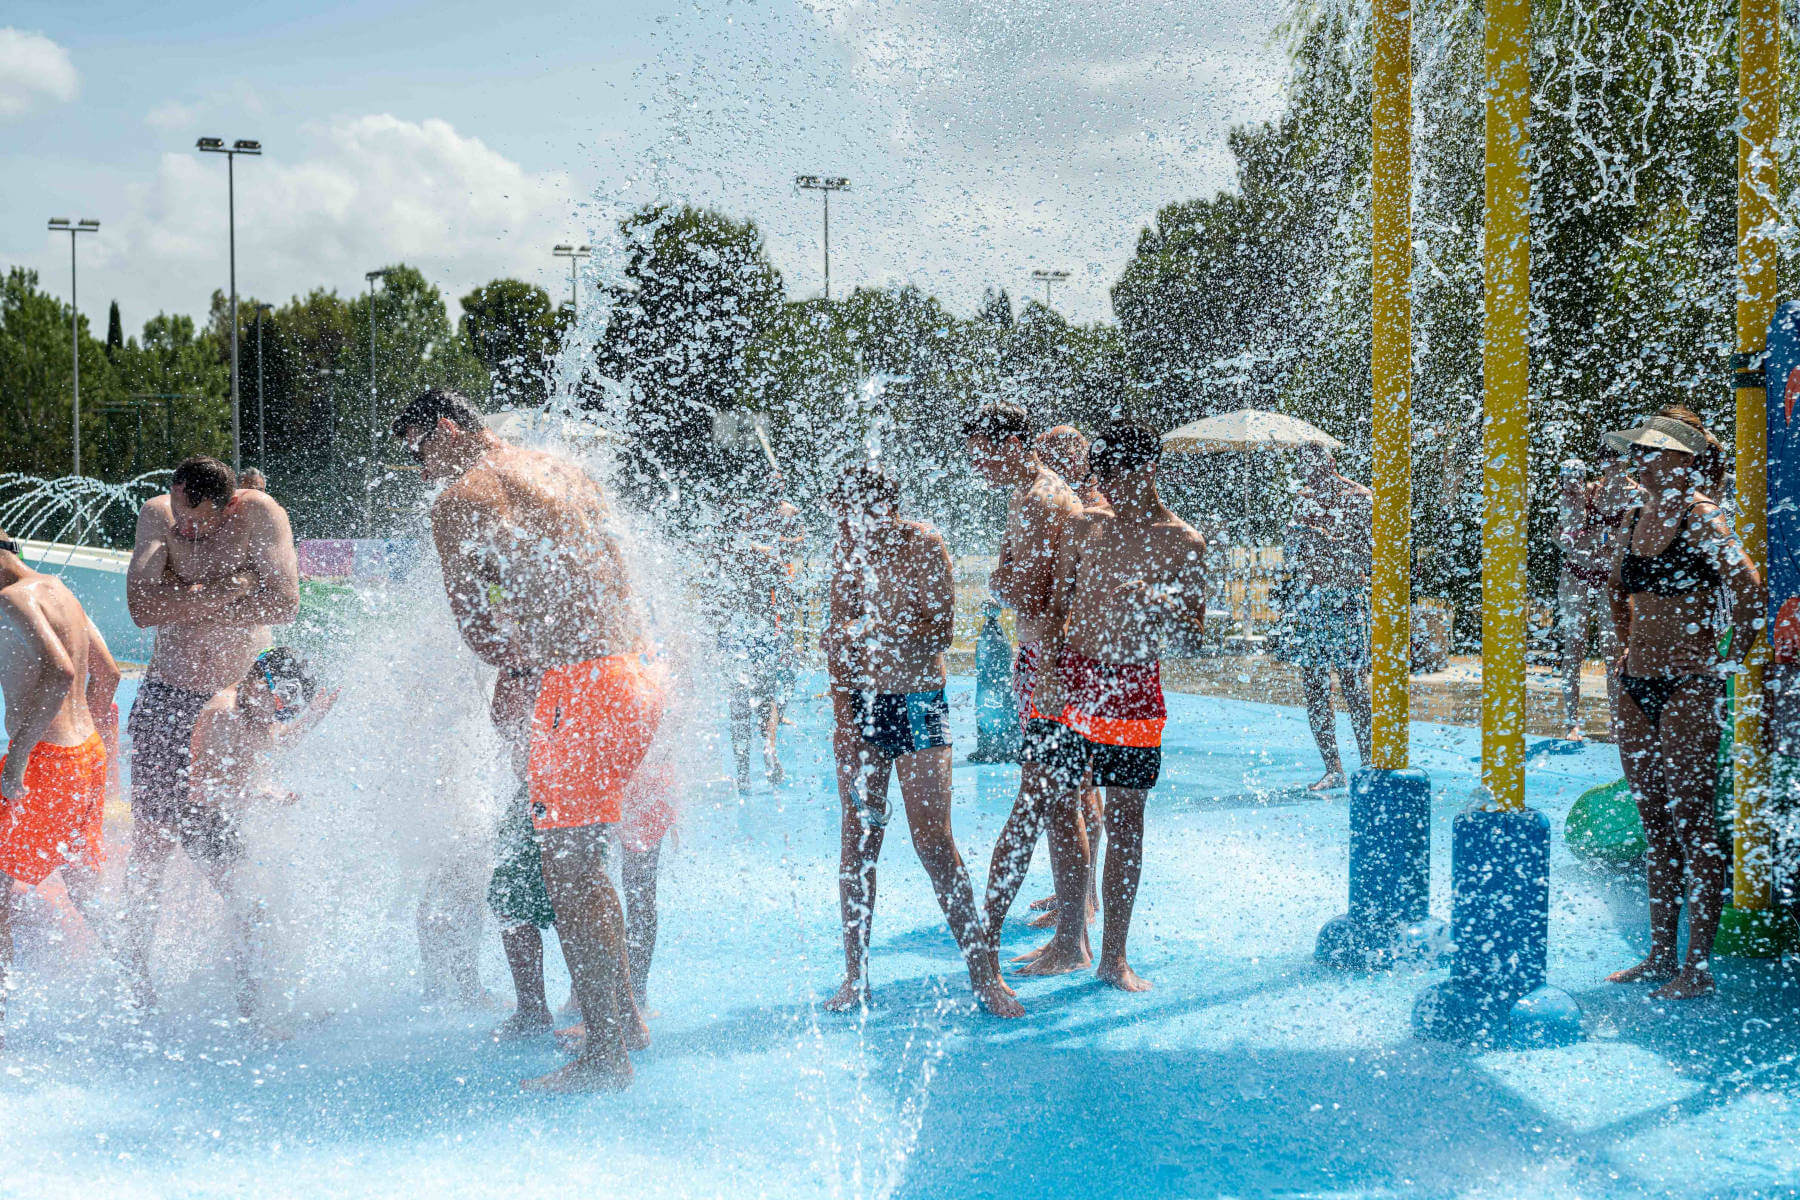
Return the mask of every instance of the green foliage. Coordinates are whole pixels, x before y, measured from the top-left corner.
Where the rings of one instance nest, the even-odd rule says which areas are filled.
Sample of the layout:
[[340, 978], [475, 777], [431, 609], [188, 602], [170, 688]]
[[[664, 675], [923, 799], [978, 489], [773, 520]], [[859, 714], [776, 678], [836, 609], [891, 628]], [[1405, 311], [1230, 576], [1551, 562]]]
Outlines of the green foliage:
[[547, 398], [552, 365], [561, 341], [563, 318], [543, 289], [516, 279], [500, 279], [479, 287], [462, 298], [461, 336], [492, 378], [491, 402], [498, 408], [507, 404], [541, 406]]

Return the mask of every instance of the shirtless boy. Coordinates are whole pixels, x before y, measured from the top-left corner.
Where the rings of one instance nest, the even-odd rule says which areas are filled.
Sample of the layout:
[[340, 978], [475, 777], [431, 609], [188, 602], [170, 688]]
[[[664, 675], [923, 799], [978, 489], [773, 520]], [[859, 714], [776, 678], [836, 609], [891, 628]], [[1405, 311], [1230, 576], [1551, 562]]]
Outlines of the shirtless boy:
[[1080, 501], [1066, 483], [1038, 459], [1024, 409], [999, 402], [982, 408], [964, 424], [965, 443], [972, 466], [990, 486], [1009, 488], [1008, 514], [997, 565], [988, 582], [992, 593], [1015, 612], [1019, 644], [1012, 674], [1022, 722], [1020, 793], [997, 841], [990, 866], [984, 906], [988, 942], [998, 947], [1004, 920], [1028, 869], [1037, 838], [1047, 821], [1053, 879], [1058, 900], [1056, 931], [1049, 943], [1029, 956], [1028, 974], [1053, 974], [1076, 970], [1090, 964], [1084, 908], [1089, 856], [1075, 801], [1057, 807], [1043, 770], [1047, 755], [1067, 733], [1055, 715], [1037, 710], [1031, 702], [1046, 632], [1057, 550], [1066, 527], [1081, 511]]
[[0, 1050], [4, 1050], [4, 1020], [13, 956], [14, 881], [35, 888], [60, 867], [69, 896], [90, 925], [102, 850], [101, 835], [109, 756], [117, 754], [117, 719], [112, 700], [120, 674], [104, 643], [72, 593], [57, 578], [32, 570], [20, 559], [17, 544], [0, 531], [0, 691], [4, 698], [8, 750], [0, 762]]
[[510, 445], [491, 431], [467, 398], [445, 389], [429, 389], [396, 416], [391, 430], [420, 462], [425, 482], [443, 486], [429, 514], [450, 604], [466, 645], [483, 661], [499, 669], [492, 709], [518, 778], [526, 784], [541, 866], [587, 1035], [573, 1061], [549, 1075], [521, 1083], [529, 1091], [621, 1090], [634, 1073], [626, 1051], [646, 1041], [624, 968], [622, 911], [605, 866], [611, 828], [621, 820], [623, 792], [655, 735], [664, 708], [658, 670], [645, 652], [642, 625], [600, 485], [567, 459]]
[[1073, 736], [1059, 741], [1048, 766], [1060, 803], [1071, 804], [1087, 773], [1105, 792], [1105, 823], [1109, 841], [1102, 885], [1104, 923], [1097, 975], [1122, 991], [1146, 991], [1150, 985], [1127, 963], [1127, 937], [1141, 873], [1145, 800], [1160, 774], [1162, 732], [1167, 717], [1159, 673], [1159, 646], [1172, 635], [1199, 633], [1205, 617], [1205, 539], [1162, 504], [1155, 481], [1161, 442], [1155, 430], [1137, 422], [1115, 422], [1093, 446], [1092, 467], [1111, 510], [1087, 509], [1059, 550], [1044, 644], [1044, 663], [1033, 698], [1038, 710], [1058, 712]]
[[829, 671], [836, 723], [833, 741], [842, 806], [840, 896], [846, 964], [845, 980], [825, 1008], [845, 1012], [868, 1003], [867, 963], [875, 894], [875, 872], [889, 816], [888, 785], [890, 770], [897, 773], [912, 841], [966, 962], [974, 993], [990, 1014], [1014, 1018], [1024, 1011], [1000, 977], [996, 948], [984, 933], [969, 879], [951, 832], [951, 760], [944, 652], [952, 641], [954, 601], [950, 558], [941, 534], [898, 515], [898, 486], [875, 465], [855, 465], [843, 475], [832, 496], [839, 520], [839, 537], [833, 548], [828, 621], [820, 639]]
[[306, 662], [290, 648], [272, 648], [259, 654], [244, 677], [212, 698], [197, 717], [191, 743], [190, 792], [192, 813], [206, 812], [214, 836], [198, 864], [224, 901], [233, 942], [232, 957], [240, 1014], [249, 1020], [264, 1021], [252, 962], [258, 943], [253, 899], [241, 892], [235, 872], [244, 857], [239, 824], [244, 813], [254, 806], [291, 803], [292, 794], [277, 794], [272, 788], [272, 761], [276, 751], [291, 745], [328, 713], [337, 696], [332, 692], [316, 698], [317, 682]]
[[131, 798], [134, 826], [128, 868], [124, 963], [141, 1006], [155, 1003], [148, 962], [168, 858], [178, 844], [202, 870], [215, 874], [230, 839], [217, 809], [193, 803], [190, 785], [190, 758], [195, 720], [214, 695], [242, 679], [259, 653], [271, 645], [269, 626], [293, 621], [298, 607], [298, 564], [287, 514], [266, 492], [238, 489], [231, 467], [202, 455], [185, 460], [175, 469], [169, 493], [147, 501], [138, 516], [136, 542], [125, 585], [129, 611], [139, 627], [157, 629], [151, 663], [128, 718], [132, 741]]

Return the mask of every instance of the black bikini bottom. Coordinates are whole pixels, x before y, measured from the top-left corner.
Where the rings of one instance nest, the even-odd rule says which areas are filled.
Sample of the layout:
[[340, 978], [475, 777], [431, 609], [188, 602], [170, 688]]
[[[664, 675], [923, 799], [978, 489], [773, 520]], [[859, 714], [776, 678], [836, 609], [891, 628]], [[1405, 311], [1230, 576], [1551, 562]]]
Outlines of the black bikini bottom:
[[1654, 729], [1660, 729], [1660, 719], [1666, 706], [1679, 689], [1691, 682], [1697, 682], [1707, 687], [1708, 696], [1723, 697], [1725, 680], [1709, 675], [1685, 675], [1662, 677], [1637, 677], [1622, 673], [1619, 685], [1635, 703]]

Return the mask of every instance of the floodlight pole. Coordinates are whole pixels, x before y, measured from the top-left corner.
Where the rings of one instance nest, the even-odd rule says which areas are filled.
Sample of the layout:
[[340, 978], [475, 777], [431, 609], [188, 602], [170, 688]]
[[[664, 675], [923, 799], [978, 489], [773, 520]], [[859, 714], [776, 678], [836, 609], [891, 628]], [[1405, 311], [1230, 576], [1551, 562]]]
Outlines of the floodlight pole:
[[258, 395], [257, 399], [258, 427], [258, 437], [257, 466], [266, 472], [266, 427], [265, 382], [263, 330], [264, 317], [271, 309], [267, 303], [256, 301], [254, 305], [256, 316], [256, 341], [258, 353]]
[[1063, 270], [1033, 270], [1032, 275], [1033, 280], [1042, 282], [1045, 290], [1045, 309], [1051, 308], [1051, 289], [1053, 283], [1065, 281], [1070, 278], [1070, 272]]
[[237, 155], [261, 156], [262, 149], [259, 141], [238, 139], [228, 148], [221, 137], [202, 137], [196, 143], [198, 151], [223, 154], [227, 157], [228, 177], [228, 234], [229, 256], [229, 317], [231, 328], [230, 363], [232, 434], [232, 461], [234, 471], [241, 470], [241, 450], [239, 366], [239, 335], [237, 319], [237, 296], [235, 284], [235, 197], [234, 162]]
[[824, 296], [827, 301], [830, 297], [829, 242], [829, 196], [833, 191], [849, 190], [850, 179], [842, 177], [824, 177], [813, 175], [801, 175], [796, 177], [796, 185], [803, 190], [815, 190], [821, 193], [823, 202]]
[[81, 476], [79, 360], [79, 318], [77, 298], [77, 277], [76, 234], [97, 232], [101, 226], [98, 220], [82, 219], [73, 223], [66, 218], [54, 218], [49, 221], [47, 227], [51, 232], [67, 232], [70, 236], [71, 276], [72, 410], [72, 467], [74, 476]]
[[372, 502], [375, 465], [378, 445], [375, 320], [376, 280], [385, 280], [394, 272], [392, 267], [365, 272], [365, 278], [369, 285], [369, 438], [365, 486], [364, 537], [372, 536]]
[[577, 269], [579, 262], [591, 258], [591, 247], [587, 245], [576, 246], [564, 244], [553, 247], [553, 255], [569, 259], [571, 278], [571, 300], [572, 316], [577, 323], [579, 318]]

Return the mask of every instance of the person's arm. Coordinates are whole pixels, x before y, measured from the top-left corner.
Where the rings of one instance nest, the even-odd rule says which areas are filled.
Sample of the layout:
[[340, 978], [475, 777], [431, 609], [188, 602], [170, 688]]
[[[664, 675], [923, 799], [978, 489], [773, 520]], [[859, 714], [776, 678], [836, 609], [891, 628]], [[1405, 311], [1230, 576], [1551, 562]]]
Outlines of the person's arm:
[[1068, 522], [1075, 515], [1065, 506], [1057, 503], [1044, 489], [1033, 486], [1020, 501], [1018, 534], [1003, 547], [1002, 558], [989, 580], [989, 588], [1004, 604], [1028, 616], [1044, 612], [1053, 583], [1057, 552]]
[[479, 471], [472, 471], [439, 500], [432, 520], [434, 541], [441, 561], [448, 600], [465, 642], [477, 657], [490, 665], [502, 667], [517, 665], [511, 661], [513, 649], [505, 635], [490, 590], [499, 580], [485, 577], [477, 562], [475, 551], [486, 543], [480, 519], [483, 508], [498, 508], [504, 501], [498, 484]]
[[1162, 607], [1172, 629], [1189, 636], [1196, 645], [1203, 632], [1206, 610], [1206, 541], [1196, 530], [1187, 534], [1185, 547], [1176, 552], [1182, 557], [1174, 564], [1173, 579], [1162, 591]]
[[134, 551], [127, 571], [126, 592], [128, 611], [139, 628], [153, 628], [169, 624], [220, 619], [234, 604], [250, 595], [258, 583], [252, 573], [244, 572], [219, 580], [188, 584], [178, 578], [170, 566], [167, 541], [170, 532], [168, 518], [151, 504], [146, 504], [139, 513]]
[[290, 623], [297, 617], [299, 596], [297, 554], [288, 517], [284, 509], [272, 499], [258, 493], [253, 499], [243, 500], [241, 513], [247, 524], [252, 566], [256, 579], [255, 587], [250, 594], [233, 603], [222, 616], [227, 623], [254, 627]]
[[1750, 656], [1763, 626], [1767, 600], [1763, 580], [1739, 541], [1715, 509], [1700, 531], [1701, 546], [1719, 575], [1728, 595], [1731, 636], [1727, 657], [1733, 664], [1743, 664]]
[[1039, 650], [1037, 677], [1032, 703], [1042, 712], [1053, 716], [1061, 711], [1061, 682], [1058, 664], [1066, 638], [1068, 621], [1072, 610], [1081, 560], [1081, 548], [1090, 518], [1075, 516], [1060, 538], [1051, 579], [1051, 588], [1046, 609], [1045, 631]]
[[228, 711], [212, 707], [203, 710], [195, 725], [190, 744], [190, 790], [196, 803], [216, 808], [242, 802], [246, 798], [253, 779], [254, 755], [242, 752], [231, 744], [230, 727], [232, 717]]
[[920, 552], [918, 559], [912, 637], [935, 652], [942, 652], [951, 646], [954, 636], [954, 580], [951, 558], [943, 538], [934, 531], [920, 534]]
[[29, 685], [18, 699], [13, 736], [8, 749], [4, 774], [0, 776], [0, 799], [15, 800], [24, 795], [24, 780], [32, 752], [52, 724], [77, 679], [73, 662], [35, 603], [0, 596], [0, 620], [11, 626], [19, 636], [24, 657], [37, 664]]
[[101, 734], [108, 764], [109, 792], [116, 794], [122, 785], [120, 770], [118, 709], [115, 701], [116, 691], [122, 675], [101, 633], [90, 619], [88, 625], [87, 678], [85, 682], [85, 699], [92, 721]]

